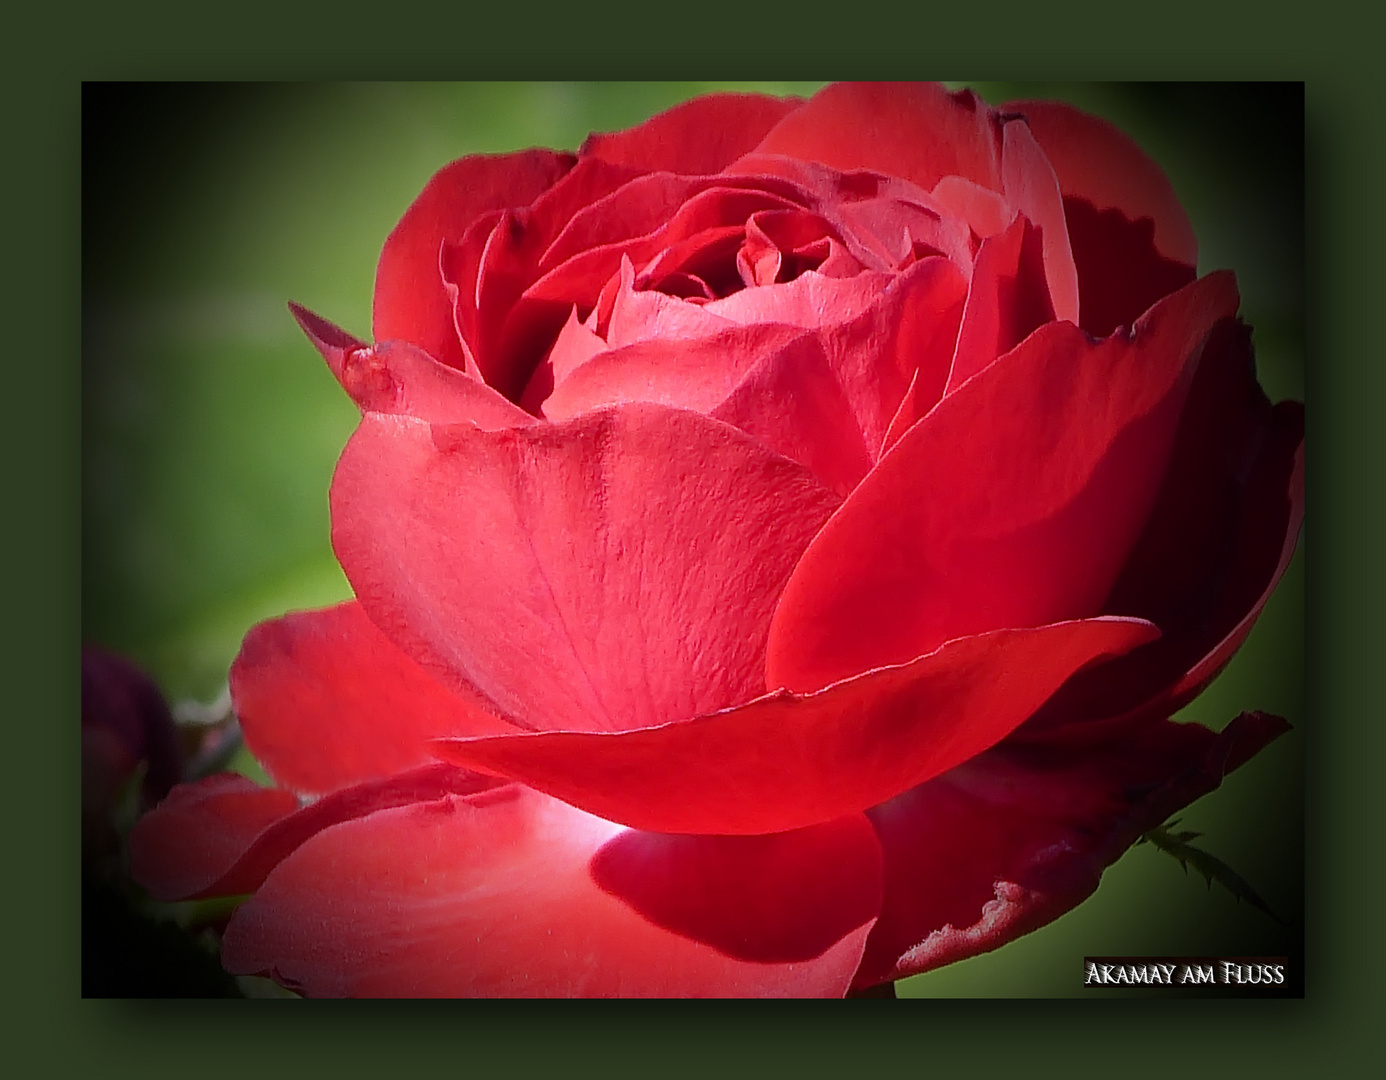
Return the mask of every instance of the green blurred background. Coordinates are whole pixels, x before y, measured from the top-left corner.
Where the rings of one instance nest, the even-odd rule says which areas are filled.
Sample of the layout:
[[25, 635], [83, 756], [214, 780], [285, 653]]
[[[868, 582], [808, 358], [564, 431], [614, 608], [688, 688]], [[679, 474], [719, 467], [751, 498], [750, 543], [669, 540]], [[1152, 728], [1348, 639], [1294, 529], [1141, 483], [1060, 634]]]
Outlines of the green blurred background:
[[[435, 169], [458, 156], [538, 146], [576, 148], [589, 131], [622, 129], [695, 94], [729, 88], [810, 95], [816, 83], [417, 84], [87, 84], [83, 102], [83, 638], [126, 653], [152, 670], [171, 700], [216, 698], [242, 635], [256, 621], [291, 609], [321, 606], [351, 595], [329, 546], [327, 496], [332, 469], [358, 415], [286, 311], [293, 299], [367, 338], [375, 261], [386, 234]], [[900, 983], [900, 996], [1081, 996], [1083, 955], [1303, 955], [1304, 574], [1302, 548], [1245, 649], [1184, 717], [1219, 727], [1244, 708], [1286, 715], [1296, 728], [1184, 814], [1181, 826], [1205, 832], [1202, 844], [1244, 876], [1285, 922], [1279, 924], [1146, 845], [1132, 850], [1108, 871], [1097, 894], [1079, 909], [1002, 950]], [[1201, 243], [1200, 272], [1228, 266], [1238, 274], [1245, 318], [1254, 328], [1261, 380], [1272, 398], [1303, 398], [1304, 170], [1301, 84], [973, 84], [992, 104], [1024, 97], [1062, 98], [1112, 120], [1164, 165], [1192, 218]]]

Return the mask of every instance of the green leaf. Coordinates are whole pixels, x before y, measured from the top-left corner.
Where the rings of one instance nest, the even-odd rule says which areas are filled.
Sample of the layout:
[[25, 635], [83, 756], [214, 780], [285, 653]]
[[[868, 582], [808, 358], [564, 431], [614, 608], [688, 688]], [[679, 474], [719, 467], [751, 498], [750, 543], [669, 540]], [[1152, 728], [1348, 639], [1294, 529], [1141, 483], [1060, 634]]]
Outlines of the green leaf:
[[1149, 843], [1178, 861], [1186, 874], [1190, 865], [1203, 876], [1209, 888], [1214, 880], [1228, 890], [1239, 902], [1243, 899], [1278, 922], [1285, 923], [1255, 891], [1248, 882], [1224, 862], [1202, 849], [1193, 846], [1190, 841], [1203, 834], [1191, 830], [1172, 831], [1179, 819], [1174, 819], [1167, 824], [1145, 832], [1135, 844]]

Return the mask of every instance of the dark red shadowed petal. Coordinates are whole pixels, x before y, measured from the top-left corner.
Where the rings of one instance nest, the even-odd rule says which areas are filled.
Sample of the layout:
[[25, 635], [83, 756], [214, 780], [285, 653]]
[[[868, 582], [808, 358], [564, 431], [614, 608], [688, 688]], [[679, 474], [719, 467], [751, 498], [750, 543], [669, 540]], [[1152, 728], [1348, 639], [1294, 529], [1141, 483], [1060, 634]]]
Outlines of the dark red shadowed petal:
[[1194, 266], [1163, 257], [1154, 246], [1154, 222], [1148, 217], [1132, 222], [1118, 209], [1097, 210], [1088, 200], [1076, 197], [1065, 197], [1064, 207], [1082, 301], [1082, 328], [1095, 336], [1106, 336], [1119, 326], [1129, 325], [1160, 298], [1174, 292], [1196, 279]]
[[1001, 627], [1035, 625], [1096, 614], [1124, 565], [1160, 490], [1183, 404], [1203, 341], [1217, 320], [1234, 314], [1238, 300], [1233, 277], [1225, 273], [1207, 277], [1157, 305], [1137, 324], [1134, 333], [1095, 343], [1070, 323], [1049, 323], [950, 395], [905, 434], [834, 515], [800, 560], [776, 611], [767, 652], [767, 684], [805, 692], [883, 664], [905, 662], [952, 638]]
[[556, 386], [589, 360], [609, 350], [609, 343], [580, 320], [575, 305], [557, 336], [553, 346], [545, 360], [536, 367], [519, 401], [521, 408], [535, 416], [544, 415], [545, 405]]
[[471, 421], [488, 430], [526, 425], [535, 420], [472, 375], [436, 362], [431, 356], [407, 342], [389, 341], [376, 345], [365, 344], [316, 314], [291, 302], [290, 309], [339, 382], [363, 412], [407, 415], [432, 422]]
[[467, 157], [443, 168], [432, 178], [387, 239], [377, 268], [373, 307], [373, 332], [376, 340], [402, 340], [410, 342], [449, 367], [463, 368], [464, 360], [453, 317], [453, 307], [439, 271], [439, 253], [444, 241], [459, 241], [472, 221], [490, 211], [529, 204], [571, 169], [576, 159], [570, 154], [529, 149], [515, 154]]
[[880, 857], [874, 834], [864, 816], [854, 814], [820, 825], [789, 832], [751, 836], [698, 836], [626, 831], [600, 847], [589, 866], [596, 885], [625, 902], [651, 922], [685, 938], [709, 944], [730, 957], [763, 963], [800, 963], [813, 960], [858, 926], [874, 918], [879, 908]]
[[1257, 383], [1248, 327], [1227, 319], [1210, 334], [1184, 413], [1165, 482], [1150, 519], [1104, 606], [1104, 611], [1147, 618], [1163, 628], [1161, 641], [1078, 676], [1052, 699], [1026, 729], [1074, 721], [1116, 717], [1137, 709], [1143, 714], [1168, 715], [1192, 699], [1240, 646], [1291, 560], [1303, 515], [1303, 406], [1287, 401], [1272, 408]]
[[226, 773], [176, 788], [167, 800], [137, 822], [131, 837], [132, 876], [158, 900], [178, 900], [249, 893], [258, 888], [275, 866], [310, 837], [333, 825], [385, 809], [438, 799], [451, 794], [470, 794], [498, 786], [494, 779], [436, 763], [418, 769], [335, 792], [301, 808], [291, 792], [260, 788], [245, 778]]
[[472, 684], [519, 723], [544, 729], [617, 730], [665, 722], [737, 704], [763, 693], [764, 642], [773, 606], [798, 556], [839, 501], [807, 472], [727, 425], [689, 412], [642, 404], [603, 409], [570, 422], [488, 433], [468, 424], [434, 427], [404, 418], [366, 415], [340, 460], [331, 492], [334, 547], [364, 609], [395, 643], [439, 676]]
[[[1255, 546], [1255, 557], [1248, 557], [1229, 578], [1213, 625], [1224, 626], [1240, 612], [1241, 616], [1200, 660], [1193, 665], [1170, 694], [1180, 705], [1193, 698], [1210, 682], [1245, 641], [1254, 623], [1292, 559], [1304, 513], [1303, 407], [1292, 402], [1277, 406], [1272, 442], [1252, 477], [1238, 535], [1238, 550], [1249, 555]], [[1280, 521], [1286, 522], [1277, 553], [1275, 539]]]
[[[820, 829], [750, 841], [640, 837], [524, 788], [385, 811], [321, 832], [279, 865], [256, 895], [236, 910], [223, 939], [222, 960], [232, 972], [265, 974], [310, 996], [405, 997], [574, 997], [841, 996], [853, 977], [880, 898], [879, 864], [872, 832], [861, 816]], [[689, 897], [706, 897], [708, 904], [690, 907]]]
[[1006, 737], [1076, 670], [1099, 657], [1121, 653], [1154, 638], [1151, 625], [1133, 620], [1099, 619], [1024, 630], [1006, 630], [951, 642], [929, 655], [902, 666], [877, 670], [810, 695], [773, 694], [729, 710], [655, 728], [617, 733], [543, 733], [437, 742], [436, 753], [446, 760], [520, 781], [608, 819], [657, 832], [745, 835], [799, 828], [863, 810], [954, 766]]
[[615, 133], [593, 133], [584, 143], [579, 154], [646, 170], [684, 174], [705, 175], [719, 172], [737, 158], [752, 150], [775, 124], [803, 104], [799, 98], [782, 99], [756, 94], [717, 93], [705, 95], [674, 107], [633, 128]]
[[1063, 196], [1085, 199], [1098, 209], [1117, 208], [1131, 221], [1149, 217], [1154, 223], [1154, 246], [1162, 256], [1192, 267], [1197, 265], [1197, 240], [1191, 224], [1165, 174], [1131, 138], [1106, 121], [1084, 113], [1068, 105], [1050, 101], [1018, 101], [1003, 106], [1001, 111], [1023, 113], [1033, 136], [1054, 168]]
[[230, 672], [231, 696], [248, 746], [276, 781], [296, 791], [319, 794], [433, 762], [427, 740], [444, 735], [495, 734], [515, 729], [494, 715], [474, 693], [470, 700], [441, 685], [384, 637], [354, 601], [319, 611], [295, 613], [257, 625], [248, 633]]
[[839, 170], [869, 169], [910, 181], [928, 191], [945, 175], [959, 175], [997, 191], [1001, 188], [999, 141], [991, 110], [968, 90], [951, 93], [933, 83], [843, 83], [827, 87], [776, 125], [754, 151], [758, 154], [775, 154], [822, 163]]
[[[518, 357], [504, 348], [501, 336], [503, 322], [520, 296], [540, 275], [540, 257], [578, 213], [640, 175], [640, 170], [591, 158], [581, 159], [568, 173], [527, 207], [509, 208], [498, 213], [489, 229], [478, 222], [463, 238], [458, 250], [442, 255], [450, 294], [455, 304], [455, 320], [462, 333], [467, 334], [471, 350], [486, 381], [512, 400], [522, 389], [533, 363], [528, 356]], [[556, 331], [563, 317], [551, 328]]]
[[1245, 713], [1218, 735], [1199, 725], [1168, 722], [1129, 725], [1107, 737], [1057, 746], [1002, 744], [962, 766], [869, 811], [886, 855], [886, 897], [855, 984], [857, 989], [923, 972], [996, 948], [1055, 919], [1095, 891], [1101, 874], [1143, 833], [1221, 783], [1224, 777], [1289, 728], [1282, 719], [1265, 714]]
[[1005, 197], [1010, 206], [1028, 218], [1041, 232], [1044, 268], [1055, 317], [1078, 325], [1080, 321], [1079, 281], [1075, 268], [1059, 185], [1052, 168], [1024, 121], [1016, 120], [1006, 124], [1003, 130], [1003, 178]]

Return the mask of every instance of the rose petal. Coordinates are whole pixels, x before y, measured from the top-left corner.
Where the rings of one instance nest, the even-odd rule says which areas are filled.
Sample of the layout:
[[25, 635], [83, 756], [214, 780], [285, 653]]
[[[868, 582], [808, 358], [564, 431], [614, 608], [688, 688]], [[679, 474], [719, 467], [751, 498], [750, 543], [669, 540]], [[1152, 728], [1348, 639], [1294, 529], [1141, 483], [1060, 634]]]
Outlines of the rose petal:
[[294, 793], [282, 789], [262, 787], [237, 774], [218, 774], [196, 782], [175, 787], [162, 803], [137, 821], [130, 836], [131, 876], [157, 899], [171, 900], [192, 897], [214, 883], [252, 846], [256, 838], [276, 822], [294, 813], [299, 807]]
[[460, 240], [470, 222], [491, 210], [528, 204], [571, 169], [576, 159], [572, 155], [544, 150], [528, 150], [513, 154], [468, 157], [446, 166], [433, 177], [386, 240], [377, 269], [373, 308], [373, 330], [376, 340], [405, 340], [446, 365], [462, 369], [464, 363], [453, 317], [453, 307], [439, 272], [439, 251], [444, 240]]
[[1024, 340], [1030, 333], [1054, 319], [1053, 307], [1046, 280], [1039, 235], [1027, 219], [1018, 218], [1002, 232], [982, 242], [976, 259], [945, 392], [952, 393], [963, 383]]
[[479, 695], [462, 696], [441, 685], [398, 649], [373, 625], [355, 601], [319, 611], [290, 614], [258, 625], [248, 633], [229, 674], [232, 698], [248, 747], [276, 781], [299, 792], [319, 794], [433, 762], [427, 741], [438, 736], [501, 733], [515, 728], [488, 712]]
[[1016, 212], [1000, 194], [959, 176], [946, 176], [940, 180], [931, 193], [935, 201], [952, 215], [964, 221], [979, 239], [984, 239], [1000, 232], [1010, 224]]
[[[1034, 230], [1025, 220], [1016, 220], [1002, 232], [983, 241], [971, 269], [971, 278], [958, 309], [939, 314], [932, 323], [936, 334], [930, 360], [916, 371], [880, 442], [878, 457], [887, 451], [945, 395], [1014, 346], [1052, 317], [1052, 312]], [[950, 339], [953, 343], [950, 358], [943, 360], [942, 353]]]
[[841, 996], [852, 977], [879, 900], [879, 861], [871, 831], [860, 817], [815, 830], [756, 840], [641, 837], [526, 790], [512, 788], [470, 799], [455, 798], [378, 813], [320, 833], [281, 864], [255, 896], [236, 911], [223, 939], [223, 961], [232, 972], [266, 974], [311, 996], [424, 997]]
[[[889, 427], [910, 387], [919, 399], [938, 396], [948, 367], [966, 289], [962, 276], [945, 258], [928, 258], [888, 281], [861, 314], [853, 316], [851, 303], [843, 304], [848, 318], [822, 326], [814, 336], [817, 350], [787, 349], [766, 355], [712, 415], [738, 426], [777, 451], [807, 466], [837, 493], [845, 495], [857, 485], [882, 452]], [[765, 306], [789, 319], [800, 315], [794, 306], [808, 299], [801, 317], [813, 318], [826, 280], [811, 271], [789, 286], [749, 291], [800, 294], [782, 307]], [[823, 315], [833, 310], [833, 304], [822, 304]], [[862, 274], [848, 281], [857, 283], [869, 275]]]
[[1007, 122], [1003, 130], [1003, 184], [1005, 196], [1011, 207], [1023, 214], [1041, 231], [1044, 269], [1055, 318], [1078, 325], [1080, 321], [1079, 281], [1074, 263], [1059, 185], [1052, 168], [1024, 121]]
[[735, 326], [732, 321], [708, 312], [708, 305], [696, 305], [660, 292], [635, 288], [635, 272], [629, 258], [623, 258], [620, 271], [621, 281], [615, 296], [606, 331], [607, 346], [612, 349], [650, 340], [671, 340], [671, 344], [692, 339], [710, 337]]
[[1152, 304], [1196, 279], [1194, 266], [1163, 257], [1154, 246], [1154, 221], [1145, 217], [1132, 222], [1119, 209], [1098, 210], [1084, 198], [1065, 197], [1064, 208], [1082, 301], [1082, 328], [1095, 336], [1106, 336], [1120, 326], [1129, 325]]
[[[473, 352], [485, 380], [513, 400], [524, 386], [537, 359], [530, 351], [508, 346], [503, 339], [503, 324], [515, 302], [540, 275], [540, 259], [576, 214], [640, 175], [640, 170], [591, 158], [580, 160], [564, 177], [527, 206], [505, 210], [485, 235], [470, 235], [451, 267], [458, 327], [474, 326]], [[533, 335], [546, 346], [568, 311], [564, 306], [552, 327], [546, 322], [534, 328]], [[534, 344], [526, 339], [526, 350]]]
[[1053, 167], [1063, 195], [1084, 199], [1099, 209], [1118, 208], [1130, 222], [1149, 217], [1154, 223], [1154, 247], [1166, 258], [1196, 267], [1198, 250], [1195, 232], [1164, 172], [1130, 138], [1108, 122], [1056, 101], [1019, 101], [1006, 104], [1001, 111], [1022, 114], [1041, 149]]
[[[1255, 621], [1291, 561], [1304, 513], [1303, 407], [1296, 403], [1281, 403], [1275, 414], [1275, 428], [1268, 448], [1251, 480], [1238, 538], [1238, 550], [1248, 553], [1254, 545], [1258, 556], [1241, 563], [1226, 585], [1214, 625], [1226, 625], [1229, 614], [1242, 616], [1186, 674], [1170, 695], [1181, 704], [1191, 699], [1210, 682], [1245, 641]], [[1285, 521], [1283, 536], [1276, 552], [1277, 523]]]
[[557, 732], [438, 741], [438, 756], [466, 767], [511, 778], [608, 819], [656, 832], [745, 835], [799, 828], [863, 810], [952, 767], [1006, 737], [1076, 670], [1100, 656], [1120, 653], [1152, 639], [1155, 628], [1136, 620], [1098, 619], [1025, 630], [1006, 630], [955, 641], [909, 664], [878, 670], [807, 696], [778, 692], [733, 709], [651, 729], [612, 733]]
[[609, 349], [608, 343], [579, 320], [576, 305], [570, 312], [568, 320], [560, 331], [548, 356], [534, 371], [520, 399], [521, 408], [532, 414], [540, 415], [556, 384], [568, 378], [571, 373], [589, 360]]
[[767, 683], [805, 692], [883, 664], [904, 662], [951, 638], [1005, 626], [1026, 626], [1082, 617], [1099, 611], [1148, 517], [1164, 476], [1180, 413], [1203, 340], [1217, 320], [1235, 313], [1238, 298], [1231, 274], [1206, 277], [1150, 309], [1133, 332], [1094, 343], [1072, 324], [1050, 324], [948, 396], [896, 444], [815, 539], [796, 568], [774, 618], [767, 654]]
[[807, 211], [773, 211], [754, 214], [746, 222], [745, 239], [736, 261], [744, 285], [748, 288], [767, 286], [793, 280], [806, 271], [817, 268], [829, 253], [829, 243], [838, 240], [824, 218]]
[[[970, 232], [962, 222], [942, 216], [938, 209], [920, 204], [913, 199], [932, 201], [923, 191], [912, 189], [910, 198], [882, 197], [833, 205], [825, 208], [823, 213], [841, 232], [851, 251], [863, 253], [862, 262], [872, 266], [872, 256], [881, 266], [894, 270], [902, 269], [913, 260], [929, 254], [943, 254], [965, 273], [970, 269], [972, 252]], [[892, 183], [903, 188], [912, 186], [896, 181]]]
[[[694, 341], [671, 335], [599, 355], [575, 371], [543, 404], [549, 419], [565, 419], [603, 404], [649, 400], [706, 413], [748, 432], [764, 445], [806, 467], [838, 494], [850, 492], [872, 465], [886, 429], [918, 365], [925, 393], [937, 394], [947, 368], [966, 284], [947, 260], [932, 257], [899, 275], [861, 274], [849, 279], [828, 279], [812, 271], [787, 284], [744, 291], [729, 299], [697, 307], [671, 298], [651, 299], [652, 294], [621, 290], [611, 321], [613, 339], [662, 327], [692, 333], [730, 325], [712, 311], [747, 323]], [[796, 333], [794, 326], [818, 329], [815, 334]]]
[[702, 306], [702, 312], [739, 324], [778, 323], [810, 329], [848, 321], [862, 314], [878, 301], [882, 293], [897, 276], [883, 272], [866, 272], [847, 278], [829, 278], [811, 271], [787, 283], [771, 288], [746, 289]]
[[795, 327], [769, 323], [741, 326], [713, 318], [704, 320], [669, 309], [678, 306], [700, 309], [665, 296], [667, 304], [651, 305], [647, 326], [678, 325], [701, 329], [721, 327], [719, 332], [691, 338], [658, 337], [602, 352], [580, 367], [555, 388], [542, 407], [544, 417], [557, 423], [604, 406], [636, 402], [650, 402], [709, 414], [726, 400], [747, 373], [765, 357], [787, 350], [800, 362], [814, 347], [813, 339]]
[[370, 619], [431, 672], [472, 684], [517, 721], [544, 729], [614, 730], [660, 723], [743, 702], [763, 692], [763, 645], [772, 608], [798, 556], [838, 501], [801, 467], [769, 452], [733, 428], [692, 413], [645, 404], [593, 412], [568, 423], [486, 433], [470, 425], [434, 427], [401, 418], [367, 415], [343, 454], [331, 492], [334, 548]]
[[1303, 517], [1303, 408], [1294, 402], [1271, 407], [1256, 381], [1249, 329], [1234, 320], [1225, 320], [1209, 335], [1183, 416], [1165, 481], [1150, 520], [1103, 608], [1109, 613], [1147, 618], [1163, 628], [1161, 641], [1077, 677], [1054, 697], [1028, 727], [1122, 715], [1133, 710], [1164, 716], [1181, 707], [1206, 685], [1239, 646], [1288, 565]]
[[[659, 174], [624, 187], [611, 198], [587, 210], [622, 216], [631, 191], [640, 191], [640, 201], [654, 200], [660, 203], [649, 215], [662, 223], [648, 232], [591, 246], [580, 245], [575, 253], [537, 277], [519, 254], [487, 255], [481, 277], [484, 358], [478, 357], [488, 380], [509, 397], [518, 395], [542, 359], [573, 306], [581, 312], [592, 310], [602, 289], [620, 269], [623, 258], [629, 258], [640, 269], [663, 252], [691, 240], [695, 249], [707, 238], [725, 240], [729, 234], [715, 230], [744, 227], [745, 219], [758, 210], [794, 208], [791, 186], [779, 183], [781, 191], [767, 190], [757, 181], [728, 178], [695, 181]], [[527, 225], [519, 240], [510, 239], [517, 226], [512, 221], [497, 225], [497, 252], [519, 251], [536, 225]], [[491, 290], [498, 299], [486, 300], [491, 265], [505, 268], [495, 272], [504, 283]], [[677, 186], [676, 198], [664, 198], [670, 193], [649, 192], [644, 189], [655, 182]], [[736, 243], [731, 243], [726, 262], [730, 278], [735, 278], [734, 255]], [[566, 245], [567, 229], [553, 247]], [[686, 188], [693, 191], [681, 202]]]
[[473, 376], [438, 362], [421, 350], [405, 342], [392, 341], [370, 346], [306, 309], [291, 303], [289, 308], [347, 393], [363, 411], [406, 415], [433, 422], [471, 421], [488, 430], [533, 424], [534, 419]]
[[285, 857], [322, 829], [384, 809], [433, 800], [452, 794], [470, 794], [496, 786], [494, 779], [436, 763], [416, 770], [335, 792], [300, 808], [292, 792], [259, 787], [243, 777], [224, 773], [176, 788], [167, 800], [137, 822], [131, 837], [132, 876], [158, 900], [176, 900], [237, 895], [254, 891]]
[[969, 90], [950, 93], [934, 83], [852, 83], [830, 85], [778, 123], [757, 147], [756, 154], [775, 154], [823, 163], [839, 170], [870, 169], [910, 181], [928, 191], [945, 175], [958, 175], [995, 190], [1001, 190], [999, 143], [992, 111]]
[[1220, 735], [1194, 724], [1159, 723], [1135, 725], [1100, 741], [1091, 739], [1058, 747], [1004, 743], [971, 761], [868, 812], [886, 853], [886, 897], [856, 981], [858, 989], [923, 972], [994, 949], [1057, 918], [1095, 891], [1101, 874], [1144, 832], [1221, 783], [1221, 779], [1289, 728], [1281, 718], [1250, 712], [1237, 718]]
[[572, 258], [592, 248], [637, 239], [665, 226], [686, 202], [720, 183], [717, 178], [702, 176], [677, 176], [667, 172], [641, 174], [607, 193], [603, 197], [576, 209], [543, 252], [537, 266], [540, 273], [547, 273]]
[[483, 260], [490, 240], [506, 211], [498, 210], [483, 215], [472, 222], [457, 241], [443, 240], [439, 254], [439, 271], [451, 307], [455, 329], [463, 356], [462, 370], [484, 382], [484, 375], [475, 358], [481, 347], [477, 303], [477, 285]]
[[614, 133], [592, 133], [579, 151], [583, 157], [596, 157], [614, 163], [671, 173], [703, 175], [719, 172], [737, 158], [750, 151], [775, 124], [802, 104], [799, 98], [780, 99], [758, 94], [719, 93], [704, 95], [674, 107], [633, 128]]

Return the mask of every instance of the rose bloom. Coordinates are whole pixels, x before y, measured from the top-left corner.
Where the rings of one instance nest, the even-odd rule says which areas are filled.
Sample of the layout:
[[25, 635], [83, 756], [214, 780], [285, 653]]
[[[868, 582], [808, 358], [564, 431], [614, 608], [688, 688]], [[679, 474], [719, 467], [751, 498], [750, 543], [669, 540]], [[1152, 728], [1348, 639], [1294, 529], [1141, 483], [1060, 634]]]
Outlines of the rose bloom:
[[1194, 232], [1160, 169], [1111, 125], [1058, 103], [1020, 102], [998, 109], [931, 85], [836, 85], [805, 102], [742, 94], [700, 97], [624, 132], [591, 136], [577, 155], [541, 150], [457, 160], [435, 175], [387, 239], [377, 270], [371, 345], [297, 306], [293, 313], [363, 415], [331, 484], [332, 541], [356, 599], [326, 610], [286, 615], [251, 629], [230, 674], [246, 742], [278, 786], [224, 774], [178, 788], [133, 834], [134, 875], [163, 899], [249, 894], [224, 932], [223, 964], [315, 996], [485, 995], [841, 996], [993, 949], [1069, 911], [1138, 836], [1209, 790], [1288, 726], [1270, 714], [1243, 713], [1220, 732], [1168, 719], [1210, 683], [1240, 645], [1291, 557], [1302, 516], [1302, 407], [1262, 395], [1232, 273], [1197, 278]]

